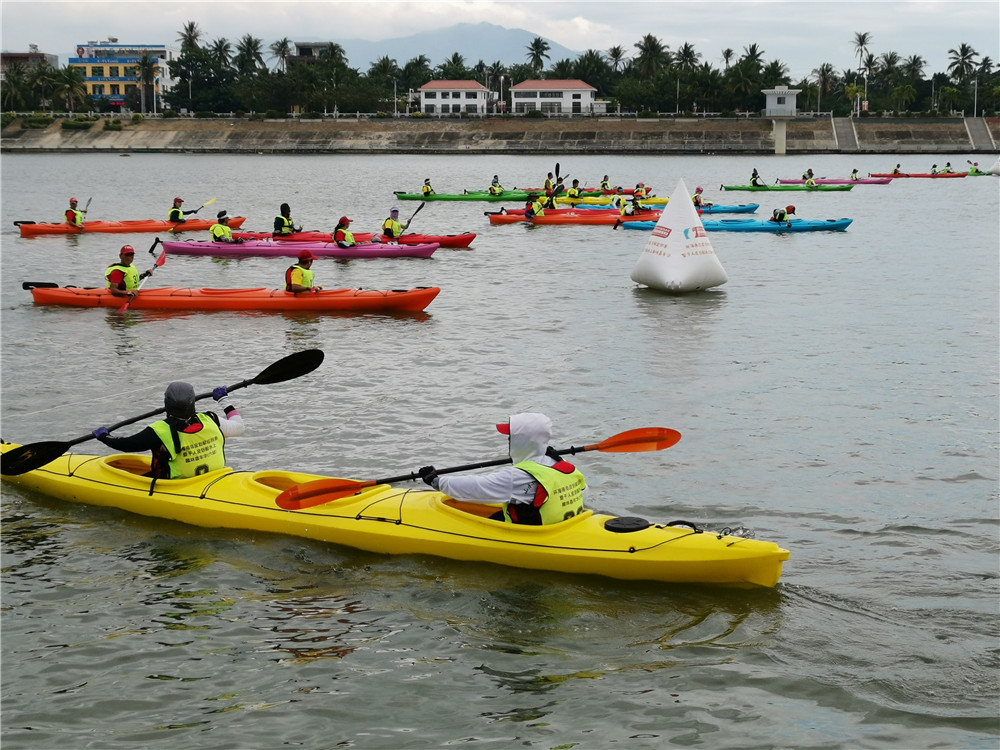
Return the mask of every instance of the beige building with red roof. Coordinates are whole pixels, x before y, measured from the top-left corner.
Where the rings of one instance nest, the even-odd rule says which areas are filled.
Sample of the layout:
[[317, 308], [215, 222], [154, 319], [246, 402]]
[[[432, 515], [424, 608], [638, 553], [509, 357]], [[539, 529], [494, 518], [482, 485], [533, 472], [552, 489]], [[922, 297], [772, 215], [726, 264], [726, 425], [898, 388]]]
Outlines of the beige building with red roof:
[[490, 94], [489, 90], [476, 80], [432, 80], [419, 88], [420, 102], [420, 112], [429, 115], [454, 114], [466, 113], [479, 116], [487, 114]]

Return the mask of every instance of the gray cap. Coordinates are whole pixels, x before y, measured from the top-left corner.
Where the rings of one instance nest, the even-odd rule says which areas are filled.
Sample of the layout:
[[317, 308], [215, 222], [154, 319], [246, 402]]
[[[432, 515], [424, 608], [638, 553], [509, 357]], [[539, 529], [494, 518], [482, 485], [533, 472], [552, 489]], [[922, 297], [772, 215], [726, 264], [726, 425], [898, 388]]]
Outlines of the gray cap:
[[164, 403], [168, 417], [172, 416], [183, 419], [192, 419], [195, 415], [195, 394], [193, 386], [189, 383], [181, 381], [176, 381], [169, 384], [164, 393]]

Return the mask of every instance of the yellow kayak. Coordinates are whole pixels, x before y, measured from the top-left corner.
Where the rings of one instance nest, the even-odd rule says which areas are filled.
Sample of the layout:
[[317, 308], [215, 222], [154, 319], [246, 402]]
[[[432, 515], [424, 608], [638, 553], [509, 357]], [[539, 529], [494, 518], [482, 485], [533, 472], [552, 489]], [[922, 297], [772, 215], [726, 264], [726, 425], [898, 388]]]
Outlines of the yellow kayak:
[[[380, 484], [354, 494], [301, 510], [286, 510], [276, 506], [275, 497], [292, 486], [328, 477], [285, 471], [239, 472], [226, 468], [190, 479], [154, 481], [142, 475], [149, 470], [149, 456], [133, 454], [106, 456], [65, 454], [39, 469], [15, 476], [3, 476], [2, 481], [67, 501], [112, 507], [150, 517], [164, 518], [207, 528], [229, 528], [292, 535], [384, 554], [426, 554], [458, 560], [487, 562], [529, 569], [606, 576], [619, 579], [738, 586], [775, 586], [789, 552], [773, 543], [706, 531], [686, 525], [653, 524], [638, 518], [621, 518], [587, 511], [571, 519], [547, 526], [519, 526], [488, 519], [496, 506], [464, 503], [418, 485], [406, 488]], [[0, 449], [4, 453], [19, 446], [3, 443]]]

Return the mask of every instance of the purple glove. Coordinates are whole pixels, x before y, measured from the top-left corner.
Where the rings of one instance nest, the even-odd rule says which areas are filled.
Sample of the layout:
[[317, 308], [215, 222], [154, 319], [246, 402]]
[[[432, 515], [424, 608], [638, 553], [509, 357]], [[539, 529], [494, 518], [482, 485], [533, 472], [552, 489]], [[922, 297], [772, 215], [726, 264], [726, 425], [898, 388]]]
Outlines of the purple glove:
[[109, 436], [109, 431], [107, 427], [103, 427], [103, 426], [93, 431], [93, 435], [97, 440], [103, 441], [105, 437]]
[[228, 395], [228, 389], [224, 386], [220, 386], [213, 389], [212, 395], [215, 400], [218, 401]]

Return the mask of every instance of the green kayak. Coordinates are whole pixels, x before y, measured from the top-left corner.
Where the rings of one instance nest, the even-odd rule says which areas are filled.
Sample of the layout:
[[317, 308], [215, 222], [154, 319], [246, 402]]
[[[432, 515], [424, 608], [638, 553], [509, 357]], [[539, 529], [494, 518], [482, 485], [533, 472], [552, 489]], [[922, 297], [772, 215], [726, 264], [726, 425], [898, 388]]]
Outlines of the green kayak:
[[476, 201], [499, 202], [523, 202], [527, 200], [528, 192], [519, 190], [508, 190], [500, 195], [493, 195], [486, 191], [468, 191], [460, 194], [436, 193], [425, 196], [420, 193], [409, 193], [398, 191], [393, 192], [398, 200], [433, 201]]
[[733, 185], [721, 185], [720, 189], [724, 191], [850, 191], [855, 185], [818, 185], [814, 186], [778, 184], [771, 186]]

